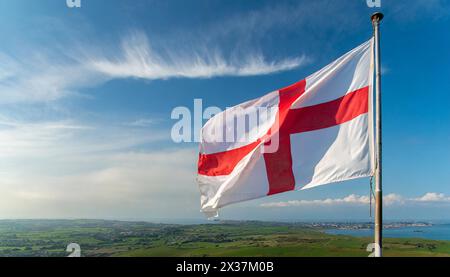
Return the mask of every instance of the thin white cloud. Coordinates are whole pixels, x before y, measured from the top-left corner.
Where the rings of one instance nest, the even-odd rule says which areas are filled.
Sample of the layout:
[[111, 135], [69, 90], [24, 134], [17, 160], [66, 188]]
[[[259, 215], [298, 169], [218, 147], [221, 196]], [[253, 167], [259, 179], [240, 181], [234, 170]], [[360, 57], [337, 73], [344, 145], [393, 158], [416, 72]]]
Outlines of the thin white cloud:
[[97, 85], [110, 79], [94, 71], [81, 62], [69, 58], [62, 54], [57, 57], [50, 58], [45, 52], [29, 56], [17, 57], [9, 56], [0, 52], [0, 92], [2, 96], [0, 99], [0, 104], [11, 104], [25, 102], [50, 102], [71, 95], [76, 94], [78, 89]]
[[123, 40], [119, 54], [112, 57], [92, 58], [89, 63], [96, 71], [112, 78], [139, 78], [152, 80], [159, 79], [182, 78], [208, 78], [220, 76], [249, 76], [269, 74], [294, 69], [304, 64], [309, 60], [304, 56], [291, 58], [279, 61], [267, 61], [265, 57], [259, 53], [251, 53], [242, 57], [230, 59], [226, 59], [220, 51], [216, 50], [194, 50], [189, 52], [173, 51], [167, 51], [167, 53], [158, 53], [152, 48], [146, 35], [139, 32], [134, 32]]
[[160, 122], [160, 119], [146, 118], [140, 118], [131, 122], [124, 124], [127, 125], [135, 127], [147, 127], [157, 123]]
[[[225, 56], [220, 50], [201, 47], [184, 51], [167, 48], [163, 51], [156, 51], [151, 47], [149, 38], [143, 32], [133, 32], [122, 39], [121, 47], [115, 47], [100, 45], [83, 45], [60, 47], [65, 50], [49, 53], [44, 50], [34, 49], [16, 57], [0, 52], [0, 94], [1, 92], [0, 104], [7, 104], [23, 102], [48, 102], [72, 95], [77, 94], [80, 89], [94, 87], [114, 79], [131, 78], [151, 80], [177, 78], [210, 78], [224, 76], [252, 76], [269, 74], [293, 69], [303, 65], [308, 62], [308, 58], [304, 56], [290, 58], [274, 61], [270, 61], [259, 52], [249, 50], [247, 54]], [[115, 53], [108, 55], [104, 53]]]
[[129, 128], [121, 126], [88, 125], [68, 120], [37, 122], [33, 123], [17, 121], [0, 116], [0, 158], [4, 159], [4, 165], [9, 160], [16, 160], [23, 157], [26, 160], [38, 159], [57, 156], [63, 157], [96, 152], [121, 150], [144, 144], [160, 141], [169, 138], [168, 132], [157, 131], [150, 129], [143, 129]]
[[313, 0], [315, 1], [274, 2], [266, 4], [262, 4], [259, 9], [245, 10], [222, 18], [206, 28], [206, 33], [210, 36], [222, 38], [225, 37], [232, 38], [237, 36], [245, 42], [255, 40], [264, 39], [269, 32], [289, 31], [290, 34], [296, 34], [301, 33], [302, 38], [307, 38], [309, 44], [323, 35], [327, 37], [328, 43], [333, 37], [327, 32], [331, 30], [336, 34], [351, 28], [361, 28], [361, 23], [367, 18], [361, 18], [358, 12], [358, 7], [366, 5], [352, 1], [348, 1], [344, 4], [337, 2], [326, 0]]
[[[366, 205], [370, 203], [370, 200], [368, 196], [360, 196], [353, 194], [343, 198], [329, 198], [321, 200], [298, 200], [275, 202], [264, 203], [260, 205], [261, 207], [272, 208], [294, 207], [303, 206], [322, 206], [345, 205]], [[413, 204], [418, 202], [429, 203], [446, 203], [450, 202], [450, 197], [446, 196], [442, 193], [435, 193], [429, 192], [420, 197], [416, 198], [406, 198], [400, 195], [394, 193], [383, 196], [383, 204], [387, 206], [396, 205]]]

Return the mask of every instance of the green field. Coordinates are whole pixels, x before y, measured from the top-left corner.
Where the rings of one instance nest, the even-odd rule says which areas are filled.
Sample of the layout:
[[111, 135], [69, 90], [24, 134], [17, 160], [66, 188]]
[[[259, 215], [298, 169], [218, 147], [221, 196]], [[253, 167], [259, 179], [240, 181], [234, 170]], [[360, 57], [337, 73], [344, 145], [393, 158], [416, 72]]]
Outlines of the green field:
[[[353, 257], [357, 256], [364, 257], [369, 256], [365, 249], [371, 239], [346, 236], [329, 235], [318, 229], [305, 227], [300, 224], [268, 223], [260, 222], [235, 222], [199, 225], [187, 225], [155, 224], [143, 222], [129, 222], [90, 220], [5, 220], [0, 222], [0, 256], [67, 256], [66, 247], [69, 243], [74, 242], [80, 244], [82, 256], [125, 256], [140, 257], [161, 256], [165, 257], [176, 256], [277, 256], [334, 257], [340, 256]], [[419, 239], [385, 239], [384, 251], [385, 256], [450, 256], [450, 241], [438, 241]]]

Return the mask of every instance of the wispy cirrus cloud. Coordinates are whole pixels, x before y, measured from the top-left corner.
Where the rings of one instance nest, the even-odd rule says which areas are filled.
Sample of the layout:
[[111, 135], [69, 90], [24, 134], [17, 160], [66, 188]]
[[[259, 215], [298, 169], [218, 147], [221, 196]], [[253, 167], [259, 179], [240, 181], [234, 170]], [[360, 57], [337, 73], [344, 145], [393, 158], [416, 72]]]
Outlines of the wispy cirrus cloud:
[[162, 119], [146, 118], [141, 118], [134, 120], [135, 121], [125, 123], [124, 125], [126, 125], [134, 127], [148, 127], [155, 124], [160, 122], [161, 120]]
[[[318, 200], [298, 200], [275, 202], [264, 203], [260, 205], [261, 207], [270, 208], [296, 207], [303, 206], [323, 206], [346, 205], [366, 205], [370, 204], [370, 200], [369, 196], [361, 196], [352, 194], [342, 198], [330, 198]], [[429, 192], [420, 197], [416, 198], [406, 198], [398, 194], [394, 194], [394, 193], [383, 196], [383, 203], [388, 206], [393, 205], [398, 205], [418, 203], [450, 203], [450, 197], [444, 196], [446, 194]]]
[[0, 51], [0, 91], [2, 95], [0, 104], [5, 104], [25, 102], [46, 102], [53, 101], [72, 95], [77, 95], [80, 89], [94, 87], [114, 79], [122, 79], [129, 78], [151, 80], [178, 78], [209, 78], [225, 76], [247, 76], [264, 75], [294, 69], [308, 63], [309, 59], [305, 55], [277, 60], [268, 60], [264, 55], [257, 51], [250, 51], [244, 54], [234, 55], [226, 55], [219, 49], [212, 50], [206, 46], [188, 50], [172, 49], [167, 48], [157, 51], [151, 47], [150, 40], [144, 32], [133, 31], [123, 38], [119, 46], [91, 45], [84, 45], [61, 47], [65, 51], [55, 51], [51, 54], [44, 50], [24, 51], [26, 53], [35, 53], [16, 56], [8, 55]]
[[36, 160], [53, 157], [60, 157], [89, 154], [101, 152], [123, 151], [139, 145], [162, 141], [168, 138], [167, 132], [160, 130], [154, 130], [147, 128], [134, 128], [138, 126], [117, 126], [111, 125], [107, 126], [100, 124], [86, 124], [78, 122], [74, 120], [66, 120], [35, 122], [28, 122], [11, 119], [4, 116], [0, 116], [0, 158], [4, 158], [3, 167], [4, 169], [9, 161], [17, 161], [21, 159], [28, 161]]
[[43, 52], [36, 54], [16, 56], [7, 55], [0, 52], [0, 91], [2, 95], [0, 100], [0, 104], [10, 104], [26, 102], [47, 102], [57, 100], [67, 96], [76, 94], [78, 89], [95, 86], [110, 79], [106, 76], [95, 71], [88, 67], [84, 62], [72, 59], [62, 53], [55, 57], [50, 57], [47, 53]]
[[294, 69], [308, 62], [308, 58], [304, 56], [289, 58], [277, 61], [269, 61], [260, 53], [254, 52], [238, 57], [228, 59], [218, 50], [209, 50], [204, 48], [201, 50], [183, 51], [179, 50], [175, 51], [164, 51], [167, 53], [158, 53], [151, 47], [150, 42], [147, 36], [140, 32], [136, 32], [123, 39], [119, 54], [108, 57], [97, 57], [91, 58], [88, 64], [96, 71], [112, 78], [139, 78], [152, 80], [159, 79], [182, 78], [209, 78], [221, 76], [249, 76], [269, 74]]

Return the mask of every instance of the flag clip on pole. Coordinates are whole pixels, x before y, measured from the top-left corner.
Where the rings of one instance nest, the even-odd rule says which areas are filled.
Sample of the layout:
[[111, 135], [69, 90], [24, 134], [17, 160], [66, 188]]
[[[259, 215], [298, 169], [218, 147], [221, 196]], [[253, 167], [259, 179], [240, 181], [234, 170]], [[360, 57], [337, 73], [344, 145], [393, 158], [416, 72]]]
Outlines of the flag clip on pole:
[[376, 114], [376, 158], [375, 195], [375, 226], [374, 230], [375, 242], [375, 257], [382, 257], [382, 183], [382, 139], [381, 94], [381, 69], [380, 46], [380, 42], [379, 25], [384, 16], [382, 13], [379, 12], [372, 14], [371, 19], [374, 31], [374, 44], [375, 76]]

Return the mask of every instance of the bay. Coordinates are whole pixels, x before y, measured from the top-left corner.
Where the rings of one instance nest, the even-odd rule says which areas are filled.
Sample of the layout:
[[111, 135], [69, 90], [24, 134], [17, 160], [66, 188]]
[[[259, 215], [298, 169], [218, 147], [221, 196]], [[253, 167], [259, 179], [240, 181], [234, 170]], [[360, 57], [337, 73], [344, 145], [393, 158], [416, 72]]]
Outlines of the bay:
[[[450, 224], [435, 224], [431, 226], [417, 227], [403, 227], [388, 229], [383, 229], [383, 236], [390, 238], [419, 238], [435, 240], [450, 240]], [[359, 237], [369, 237], [373, 236], [373, 229], [328, 229], [324, 231], [329, 234], [340, 235], [347, 235]]]

